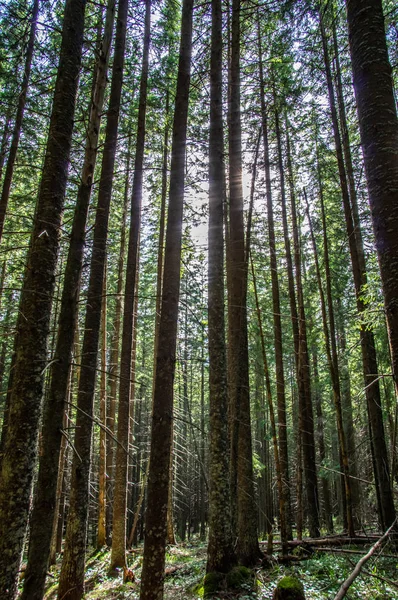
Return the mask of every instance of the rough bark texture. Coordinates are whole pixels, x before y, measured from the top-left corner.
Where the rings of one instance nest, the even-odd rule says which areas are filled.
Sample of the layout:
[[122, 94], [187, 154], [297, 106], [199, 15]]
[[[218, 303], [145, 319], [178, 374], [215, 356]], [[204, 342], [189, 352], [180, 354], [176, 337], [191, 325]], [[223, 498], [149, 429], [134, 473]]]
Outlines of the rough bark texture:
[[76, 430], [74, 445], [70, 502], [63, 559], [58, 590], [58, 597], [64, 600], [80, 600], [84, 592], [85, 549], [87, 524], [91, 444], [92, 434], [92, 420], [100, 326], [103, 282], [106, 257], [106, 246], [116, 147], [124, 61], [128, 0], [119, 0], [116, 28], [115, 45], [109, 105], [96, 215], [87, 300], [77, 405]]
[[129, 425], [132, 358], [134, 310], [138, 267], [143, 175], [143, 169], [145, 138], [145, 122], [146, 114], [150, 35], [151, 11], [151, 0], [146, 0], [146, 7], [143, 54], [140, 87], [135, 162], [131, 205], [130, 228], [125, 285], [122, 344], [121, 352], [118, 415], [118, 443], [116, 451], [115, 483], [114, 496], [111, 568], [125, 567], [126, 533], [127, 487], [128, 455], [126, 451], [128, 446], [130, 429]]
[[290, 485], [289, 480], [286, 411], [285, 384], [283, 357], [283, 348], [281, 314], [279, 282], [276, 248], [273, 202], [271, 184], [271, 171], [269, 151], [268, 128], [268, 123], [265, 100], [264, 81], [260, 34], [260, 29], [258, 33], [260, 83], [260, 92], [264, 154], [264, 165], [266, 185], [267, 218], [270, 259], [274, 336], [277, 404], [278, 422], [279, 462], [283, 484], [284, 504], [286, 512], [284, 520], [286, 530], [280, 532], [284, 541], [287, 537], [292, 538], [290, 519]]
[[[360, 128], [361, 138], [373, 225], [381, 275], [392, 358], [394, 380], [397, 389], [398, 375], [398, 191], [398, 123], [391, 70], [387, 49], [381, 0], [347, 0], [346, 2], [354, 84]], [[388, 526], [393, 522], [395, 513], [392, 497], [384, 511], [384, 525]], [[385, 480], [389, 479], [386, 471]]]
[[250, 414], [246, 297], [247, 285], [243, 214], [242, 165], [240, 98], [240, 0], [234, 0], [232, 6], [229, 118], [229, 176], [230, 192], [228, 249], [229, 253], [228, 310], [229, 349], [228, 360], [228, 381], [230, 397], [231, 481], [232, 515], [233, 527], [236, 522], [238, 560], [246, 565], [254, 564], [260, 555], [257, 536], [257, 511], [254, 487]]
[[0, 596], [6, 600], [15, 596], [18, 574], [29, 510], [32, 482], [37, 453], [37, 441], [41, 409], [44, 375], [47, 363], [47, 342], [59, 244], [59, 235], [68, 171], [77, 85], [81, 59], [85, 4], [85, 0], [67, 0], [65, 9], [60, 57], [47, 145], [41, 183], [21, 295], [13, 362], [12, 385], [9, 390], [9, 408], [7, 433], [3, 443], [3, 453], [0, 489], [0, 548]]
[[78, 191], [65, 272], [60, 311], [58, 332], [54, 358], [50, 371], [50, 387], [45, 399], [42, 430], [42, 444], [38, 480], [35, 493], [34, 505], [30, 522], [30, 539], [27, 568], [25, 576], [23, 598], [28, 599], [41, 598], [44, 588], [51, 543], [52, 527], [56, 505], [57, 478], [65, 407], [70, 377], [71, 364], [78, 311], [80, 280], [83, 262], [86, 225], [97, 152], [99, 130], [105, 90], [107, 69], [113, 28], [115, 0], [110, 0], [108, 8], [103, 42], [93, 78], [95, 82], [92, 95], [90, 117], [81, 181]]
[[[321, 304], [321, 312], [326, 353], [332, 385], [334, 403], [336, 415], [336, 420], [341, 464], [344, 475], [343, 480], [345, 502], [343, 502], [345, 510], [344, 521], [347, 525], [348, 533], [351, 538], [355, 535], [352, 510], [352, 498], [349, 465], [345, 432], [343, 425], [343, 420], [341, 394], [337, 355], [334, 319], [334, 313], [330, 285], [330, 273], [329, 268], [326, 271], [327, 281], [327, 289], [329, 316], [329, 324], [328, 322], [325, 297], [323, 286], [316, 241], [313, 229], [306, 192], [304, 191], [306, 203], [306, 211], [310, 229], [310, 233], [312, 241], [316, 274]], [[324, 247], [324, 263], [329, 267], [328, 246]]]
[[144, 551], [140, 596], [140, 600], [163, 600], [163, 591], [169, 474], [170, 452], [173, 412], [173, 386], [175, 367], [176, 341], [180, 279], [183, 204], [184, 194], [185, 157], [192, 42], [192, 22], [193, 4], [192, 0], [184, 0], [182, 8], [181, 36], [172, 143], [169, 200], [164, 266], [164, 281], [158, 343], [152, 418], [150, 462], [148, 484], [148, 507], [146, 513]]
[[229, 472], [228, 431], [228, 422], [225, 418], [228, 409], [225, 334], [224, 299], [224, 242], [223, 207], [225, 191], [224, 143], [222, 109], [222, 11], [221, 0], [212, 0], [212, 24], [210, 82], [210, 128], [209, 151], [209, 249], [208, 286], [209, 354], [209, 399], [210, 407], [209, 482], [210, 487], [209, 500], [209, 539], [207, 553], [207, 572], [228, 572], [235, 562], [232, 539]]
[[0, 200], [0, 240], [1, 242], [3, 231], [5, 218], [10, 192], [14, 169], [16, 157], [18, 149], [29, 83], [36, 33], [39, 10], [39, 0], [34, 0], [32, 10], [31, 23], [29, 37], [26, 52], [24, 71], [21, 89], [18, 100], [17, 110], [9, 152], [5, 172]]
[[302, 268], [301, 251], [294, 184], [292, 163], [289, 139], [287, 137], [287, 151], [288, 167], [291, 190], [291, 210], [293, 231], [295, 271], [296, 279], [299, 326], [298, 383], [299, 407], [299, 421], [300, 451], [302, 455], [303, 466], [307, 504], [306, 509], [310, 534], [311, 537], [319, 537], [319, 502], [315, 453], [314, 424], [311, 391], [309, 357], [307, 335], [307, 328], [301, 272]]
[[[396, 518], [391, 487], [386, 443], [384, 429], [375, 345], [374, 332], [362, 324], [360, 331], [361, 348], [366, 399], [370, 432], [370, 440], [378, 502], [380, 521], [383, 529]], [[367, 277], [362, 238], [359, 225], [354, 227], [352, 200], [349, 195], [346, 167], [345, 167], [337, 113], [335, 96], [330, 65], [329, 53], [324, 21], [321, 16], [320, 21], [324, 59], [332, 123], [343, 203], [356, 295], [358, 312], [363, 313], [366, 308], [362, 295], [363, 290], [367, 282]], [[373, 4], [367, 5], [369, 16], [373, 11]]]
[[[106, 432], [102, 427], [100, 428], [99, 451], [99, 461], [98, 468], [99, 472], [98, 483], [98, 509], [97, 548], [100, 549], [106, 544], [106, 452]], [[105, 268], [103, 288], [103, 294], [101, 314], [101, 363], [99, 400], [100, 406], [100, 422], [106, 426], [107, 386], [107, 324], [107, 299], [106, 295], [107, 285], [107, 269]]]

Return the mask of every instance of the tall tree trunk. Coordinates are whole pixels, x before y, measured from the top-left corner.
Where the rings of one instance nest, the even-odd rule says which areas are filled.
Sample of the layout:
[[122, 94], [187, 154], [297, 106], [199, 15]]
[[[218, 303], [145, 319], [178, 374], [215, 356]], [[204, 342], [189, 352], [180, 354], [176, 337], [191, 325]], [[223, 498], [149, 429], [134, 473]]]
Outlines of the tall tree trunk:
[[258, 23], [259, 70], [260, 78], [260, 92], [264, 154], [264, 163], [266, 186], [267, 215], [271, 278], [275, 353], [276, 387], [278, 418], [279, 462], [282, 474], [284, 503], [286, 512], [285, 519], [286, 531], [282, 533], [291, 539], [292, 535], [290, 519], [291, 514], [290, 503], [290, 492], [286, 413], [285, 383], [283, 359], [283, 348], [281, 314], [279, 281], [277, 261], [274, 218], [273, 202], [271, 186], [271, 174], [269, 150], [267, 109], [265, 99], [265, 82], [264, 77], [259, 20]]
[[327, 290], [330, 328], [328, 322], [325, 297], [323, 287], [318, 255], [316, 240], [314, 235], [307, 196], [304, 189], [304, 194], [306, 202], [306, 211], [309, 224], [314, 255], [316, 274], [321, 304], [321, 312], [326, 352], [332, 385], [334, 403], [336, 415], [337, 429], [342, 468], [344, 475], [344, 483], [345, 503], [346, 513], [345, 518], [349, 536], [354, 537], [355, 533], [352, 510], [352, 498], [348, 456], [345, 433], [343, 425], [343, 419], [339, 373], [338, 366], [334, 319], [334, 312], [331, 295], [329, 261], [327, 244], [324, 249], [324, 259], [327, 282]]
[[[375, 343], [373, 331], [363, 324], [360, 330], [361, 348], [370, 433], [370, 441], [373, 459], [375, 482], [378, 491], [379, 517], [383, 531], [395, 518], [395, 511], [391, 487], [388, 459], [383, 420]], [[363, 289], [367, 282], [367, 277], [362, 238], [359, 226], [354, 229], [353, 211], [348, 186], [337, 113], [334, 89], [330, 65], [328, 45], [323, 17], [321, 13], [320, 21], [324, 59], [333, 129], [345, 217], [356, 295], [358, 313], [364, 313], [366, 307], [362, 295]], [[381, 26], [383, 30], [382, 10], [380, 6]], [[369, 14], [372, 13], [373, 4]]]
[[10, 148], [6, 166], [1, 195], [0, 200], [0, 242], [1, 242], [4, 226], [5, 217], [9, 198], [15, 163], [20, 138], [29, 82], [34, 48], [39, 10], [39, 0], [33, 0], [32, 14], [30, 20], [31, 24], [25, 59], [24, 71], [21, 89], [18, 99], [17, 111], [12, 136]]
[[[346, 0], [351, 56], [355, 91], [371, 212], [381, 275], [391, 351], [394, 383], [398, 391], [398, 291], [397, 284], [398, 262], [398, 186], [398, 123], [391, 70], [388, 55], [384, 26], [384, 20], [381, 0], [366, 0], [362, 3], [355, 0]], [[383, 501], [384, 528], [394, 521], [395, 513], [387, 465], [384, 465], [383, 480], [380, 484]], [[375, 439], [375, 445], [380, 440]]]
[[181, 36], [172, 143], [168, 215], [164, 264], [164, 280], [158, 342], [152, 416], [151, 446], [148, 487], [148, 502], [145, 521], [145, 535], [143, 565], [141, 583], [140, 600], [162, 600], [163, 593], [169, 474], [170, 452], [173, 417], [173, 386], [175, 363], [180, 277], [183, 203], [184, 193], [186, 140], [192, 44], [192, 26], [193, 4], [192, 0], [184, 0], [182, 9]]
[[[103, 427], [100, 428], [99, 450], [98, 509], [97, 547], [102, 548], [106, 543], [106, 448], [106, 433]], [[107, 269], [105, 263], [101, 317], [101, 354], [100, 391], [99, 395], [100, 409], [100, 422], [106, 427], [106, 418], [107, 396], [106, 392], [107, 380], [107, 318]]]
[[225, 338], [224, 287], [224, 236], [223, 209], [225, 189], [224, 142], [222, 107], [222, 7], [221, 0], [212, 0], [212, 25], [210, 79], [210, 128], [209, 151], [209, 234], [208, 251], [209, 255], [208, 278], [209, 364], [209, 411], [210, 415], [209, 428], [210, 441], [209, 446], [209, 538], [206, 571], [228, 572], [236, 561], [232, 540], [229, 469], [228, 436], [228, 422], [225, 418], [228, 408], [227, 385], [227, 370]]
[[229, 299], [228, 324], [229, 333], [228, 380], [230, 398], [231, 480], [232, 520], [236, 524], [238, 560], [246, 565], [254, 564], [260, 555], [257, 534], [257, 510], [254, 489], [250, 412], [248, 349], [246, 300], [247, 292], [247, 284], [243, 213], [242, 167], [240, 97], [240, 0], [233, 0], [232, 9], [230, 80], [229, 117], [229, 177], [230, 191], [229, 222], [229, 254], [230, 276], [228, 293]]
[[118, 426], [115, 474], [111, 568], [125, 567], [126, 533], [127, 487], [128, 455], [126, 451], [129, 441], [129, 426], [132, 356], [134, 305], [137, 292], [136, 288], [138, 268], [139, 247], [143, 178], [143, 169], [145, 138], [145, 126], [147, 95], [147, 86], [149, 62], [150, 29], [151, 17], [151, 0], [146, 0], [144, 43], [140, 87], [134, 174], [131, 204], [130, 229], [125, 283], [122, 346], [121, 351], [118, 412]]
[[59, 245], [59, 236], [68, 172], [77, 86], [80, 67], [83, 36], [85, 0], [66, 0], [60, 57], [44, 165], [20, 301], [13, 361], [12, 386], [9, 390], [9, 408], [7, 432], [3, 444], [4, 452], [1, 467], [0, 496], [0, 548], [0, 596], [5, 599], [15, 598], [19, 568], [28, 517], [32, 483], [37, 453], [37, 442], [41, 411], [44, 376], [47, 365], [47, 343]]
[[[314, 384], [314, 390], [315, 406], [317, 418], [317, 434], [319, 450], [319, 455], [322, 466], [326, 458], [326, 453], [324, 431], [324, 424], [321, 395], [319, 389], [319, 384], [318, 359], [316, 349], [314, 349], [312, 354], [313, 362]], [[327, 476], [320, 476], [321, 480], [323, 496], [323, 507], [324, 521], [328, 534], [333, 534], [333, 519], [331, 497], [330, 493], [329, 480]]]
[[287, 136], [287, 158], [290, 186], [291, 210], [293, 231], [295, 268], [297, 292], [299, 327], [298, 385], [299, 401], [299, 425], [301, 441], [300, 446], [302, 454], [307, 504], [307, 514], [309, 526], [310, 537], [319, 537], [319, 503], [315, 454], [314, 426], [310, 379], [310, 371], [306, 319], [302, 279], [302, 268], [301, 249], [299, 237], [299, 227], [297, 214], [292, 162], [289, 136]]
[[32, 515], [30, 522], [30, 539], [27, 568], [25, 576], [23, 599], [40, 598], [43, 592], [51, 544], [52, 526], [56, 504], [57, 481], [65, 405], [70, 376], [71, 362], [77, 320], [80, 282], [84, 253], [85, 231], [96, 159], [100, 123], [103, 105], [110, 48], [112, 38], [115, 0], [110, 0], [108, 7], [103, 42], [94, 73], [89, 127], [87, 136], [81, 182], [78, 191], [64, 280], [56, 348], [50, 372], [51, 379], [49, 391], [45, 400], [42, 431], [43, 444], [39, 466], [39, 472]]
[[80, 376], [77, 405], [76, 428], [72, 469], [71, 493], [65, 544], [58, 591], [58, 597], [64, 600], [80, 600], [84, 592], [85, 547], [87, 526], [93, 405], [95, 386], [102, 299], [102, 290], [105, 264], [109, 214], [116, 149], [123, 74], [128, 4], [128, 0], [119, 0], [115, 40], [115, 46], [107, 123], [106, 128], [93, 242], [87, 298]]
[[266, 389], [266, 395], [270, 417], [271, 431], [276, 469], [277, 480], [279, 500], [279, 509], [282, 549], [283, 553], [287, 552], [287, 534], [286, 513], [285, 496], [283, 488], [282, 470], [280, 466], [280, 459], [278, 442], [277, 437], [276, 423], [268, 364], [265, 345], [260, 307], [257, 290], [257, 285], [253, 261], [251, 259], [251, 268], [254, 291], [256, 308], [260, 337], [264, 373]]
[[123, 296], [124, 266], [126, 243], [127, 213], [129, 201], [131, 162], [131, 154], [132, 136], [130, 130], [127, 157], [127, 164], [125, 180], [122, 220], [120, 231], [120, 244], [117, 268], [116, 301], [113, 323], [113, 330], [111, 344], [109, 367], [109, 379], [110, 383], [109, 394], [109, 400], [107, 410], [107, 428], [112, 435], [107, 436], [106, 463], [107, 480], [106, 485], [107, 489], [106, 494], [107, 504], [106, 527], [107, 542], [111, 546], [111, 535], [113, 506], [115, 441], [112, 436], [115, 434], [116, 424], [116, 407], [117, 393], [119, 381], [118, 375], [119, 371], [119, 360], [121, 319], [124, 301]]

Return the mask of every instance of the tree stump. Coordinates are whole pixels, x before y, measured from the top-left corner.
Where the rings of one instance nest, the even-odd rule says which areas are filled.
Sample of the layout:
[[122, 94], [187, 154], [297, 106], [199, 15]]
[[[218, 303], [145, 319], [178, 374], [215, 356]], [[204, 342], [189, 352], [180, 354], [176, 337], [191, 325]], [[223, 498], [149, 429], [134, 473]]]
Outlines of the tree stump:
[[279, 582], [273, 593], [272, 600], [305, 600], [304, 587], [300, 580], [292, 576], [284, 576]]

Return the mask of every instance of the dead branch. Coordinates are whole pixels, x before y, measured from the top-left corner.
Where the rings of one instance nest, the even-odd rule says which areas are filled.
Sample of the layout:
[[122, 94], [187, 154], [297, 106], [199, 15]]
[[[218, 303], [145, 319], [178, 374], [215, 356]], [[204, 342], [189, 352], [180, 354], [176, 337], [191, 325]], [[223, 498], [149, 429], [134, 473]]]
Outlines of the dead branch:
[[360, 559], [357, 563], [351, 574], [349, 576], [342, 584], [339, 591], [333, 600], [341, 600], [345, 597], [348, 590], [352, 584], [355, 579], [357, 578], [366, 562], [368, 561], [375, 552], [383, 543], [387, 538], [390, 533], [396, 524], [396, 518], [391, 526], [387, 530], [380, 538], [370, 549], [367, 554]]

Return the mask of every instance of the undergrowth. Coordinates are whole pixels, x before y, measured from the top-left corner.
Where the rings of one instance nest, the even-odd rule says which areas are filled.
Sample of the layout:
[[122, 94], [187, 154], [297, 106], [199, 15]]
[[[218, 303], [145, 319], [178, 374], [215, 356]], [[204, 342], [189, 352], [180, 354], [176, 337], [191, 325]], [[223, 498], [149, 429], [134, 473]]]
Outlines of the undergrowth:
[[[271, 600], [273, 591], [279, 579], [286, 575], [294, 575], [303, 583], [307, 600], [332, 600], [341, 584], [353, 569], [360, 556], [353, 554], [337, 554], [316, 552], [311, 558], [293, 563], [288, 566], [273, 563], [266, 568], [256, 568], [255, 573], [257, 581], [256, 592], [244, 588], [239, 592], [225, 592], [214, 600], [230, 600], [239, 598], [241, 600]], [[205, 574], [206, 546], [199, 542], [195, 542], [169, 547], [166, 555], [165, 600], [195, 600], [203, 597], [203, 578]], [[88, 552], [86, 567], [86, 600], [139, 600], [139, 587], [142, 562], [142, 548], [138, 548], [128, 554], [128, 565], [135, 573], [135, 582], [124, 584], [122, 571], [117, 578], [109, 576], [110, 550]], [[347, 595], [347, 600], [398, 600], [398, 583], [397, 576], [398, 558], [387, 558], [379, 555], [371, 559], [362, 573], [351, 586]], [[48, 583], [45, 600], [55, 600], [60, 566], [58, 563], [52, 568]]]

